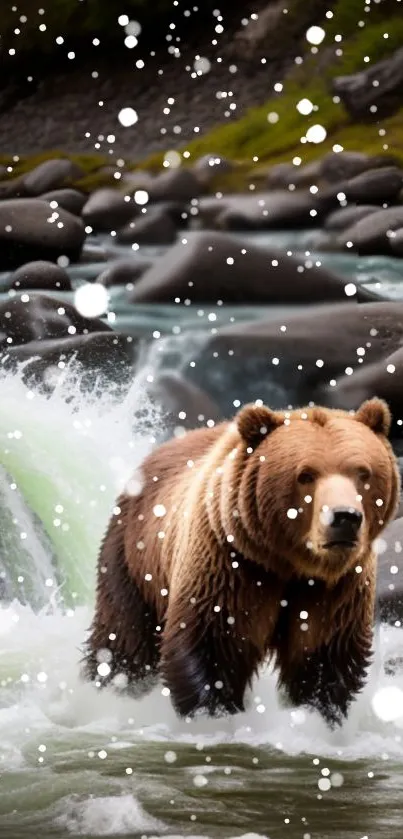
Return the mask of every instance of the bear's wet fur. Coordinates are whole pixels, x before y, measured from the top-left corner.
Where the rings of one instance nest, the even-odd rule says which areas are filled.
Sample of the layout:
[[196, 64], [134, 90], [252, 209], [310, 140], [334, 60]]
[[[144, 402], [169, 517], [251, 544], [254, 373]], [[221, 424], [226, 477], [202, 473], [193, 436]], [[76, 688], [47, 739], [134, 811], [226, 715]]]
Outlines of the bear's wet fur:
[[[272, 657], [281, 685], [292, 704], [316, 708], [331, 726], [342, 722], [354, 697], [363, 688], [371, 655], [376, 577], [376, 557], [372, 543], [393, 518], [399, 499], [400, 482], [396, 461], [388, 439], [391, 419], [387, 404], [377, 398], [366, 401], [355, 414], [316, 406], [282, 413], [259, 404], [244, 406], [232, 421], [193, 431], [157, 447], [142, 463], [142, 486], [140, 494], [121, 493], [100, 549], [95, 614], [86, 647], [85, 675], [101, 684], [126, 682], [138, 691], [147, 690], [160, 676], [168, 689], [178, 715], [234, 713], [244, 710], [244, 695], [259, 667]], [[357, 534], [348, 542], [333, 540], [333, 508], [356, 517]], [[108, 667], [98, 669], [100, 662], [108, 662]]]

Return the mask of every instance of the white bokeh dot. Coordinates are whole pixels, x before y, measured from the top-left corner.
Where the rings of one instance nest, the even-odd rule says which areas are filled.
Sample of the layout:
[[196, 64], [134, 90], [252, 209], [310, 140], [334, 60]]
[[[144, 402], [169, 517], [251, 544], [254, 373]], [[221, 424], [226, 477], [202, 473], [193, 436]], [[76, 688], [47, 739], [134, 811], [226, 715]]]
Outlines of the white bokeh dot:
[[76, 290], [74, 296], [74, 303], [75, 307], [80, 314], [85, 317], [98, 317], [102, 315], [107, 311], [109, 298], [108, 291], [104, 285], [96, 283], [85, 283]]
[[131, 107], [126, 107], [120, 110], [118, 115], [118, 119], [122, 126], [126, 127], [130, 127], [137, 123], [138, 119], [138, 115], [136, 111]]
[[322, 42], [325, 37], [325, 30], [319, 26], [313, 25], [307, 30], [306, 35], [306, 40], [312, 45], [317, 46], [322, 43]]
[[390, 722], [403, 717], [403, 692], [399, 687], [390, 685], [382, 688], [377, 691], [372, 698], [372, 707], [375, 714], [378, 718], [385, 722]]

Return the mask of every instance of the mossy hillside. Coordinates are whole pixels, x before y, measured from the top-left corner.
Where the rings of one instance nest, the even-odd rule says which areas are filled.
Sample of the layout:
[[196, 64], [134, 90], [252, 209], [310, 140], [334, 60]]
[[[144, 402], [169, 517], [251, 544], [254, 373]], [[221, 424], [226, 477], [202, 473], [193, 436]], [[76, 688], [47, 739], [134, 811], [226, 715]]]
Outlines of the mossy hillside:
[[[221, 125], [185, 146], [192, 159], [210, 152], [216, 153], [243, 164], [239, 180], [244, 181], [245, 164], [250, 167], [250, 174], [256, 177], [271, 165], [298, 157], [306, 164], [330, 150], [337, 144], [348, 150], [359, 150], [372, 154], [388, 153], [403, 161], [403, 109], [382, 123], [356, 124], [352, 122], [342, 105], [331, 96], [331, 85], [333, 77], [360, 71], [391, 54], [403, 44], [403, 14], [385, 19], [385, 11], [381, 12], [381, 7], [374, 7], [374, 14], [366, 17], [364, 27], [357, 28], [357, 6], [364, 7], [364, 3], [353, 2], [351, 9], [350, 0], [341, 0], [334, 12], [334, 18], [345, 21], [348, 12], [350, 22], [355, 21], [351, 37], [335, 42], [328, 32], [322, 48], [316, 55], [307, 54], [303, 63], [290, 73], [281, 94], [275, 95], [259, 108], [252, 108], [239, 120]], [[308, 129], [318, 123], [326, 128], [327, 139], [319, 145], [303, 142]], [[296, 107], [302, 98], [310, 99], [315, 110], [308, 116], [301, 115]], [[155, 155], [144, 163], [155, 169], [158, 161]], [[236, 175], [226, 176], [226, 181], [236, 182]], [[343, 29], [335, 23], [334, 30], [337, 35]], [[277, 115], [277, 122], [271, 122], [273, 113]], [[253, 166], [253, 160], [256, 156], [258, 160]], [[161, 166], [163, 154], [158, 160]]]
[[[282, 92], [271, 97], [263, 106], [252, 108], [240, 119], [225, 123], [186, 144], [179, 151], [189, 151], [189, 157], [183, 160], [183, 165], [189, 165], [200, 156], [209, 153], [219, 154], [238, 163], [235, 172], [215, 177], [210, 189], [247, 189], [252, 182], [257, 186], [263, 182], [271, 165], [298, 157], [305, 164], [321, 156], [337, 144], [348, 150], [358, 150], [373, 154], [390, 154], [403, 162], [403, 108], [392, 117], [365, 125], [353, 123], [340, 103], [334, 100], [331, 93], [331, 85], [333, 77], [362, 70], [390, 54], [403, 44], [403, 13], [390, 17], [390, 11], [398, 6], [398, 2], [371, 3], [371, 13], [363, 13], [363, 0], [340, 0], [333, 7], [334, 17], [322, 25], [326, 30], [326, 38], [316, 54], [312, 54], [308, 45], [301, 65], [294, 67], [285, 80]], [[109, 157], [95, 155], [70, 155], [84, 169], [85, 177], [76, 185], [87, 191], [101, 185], [119, 186], [119, 182], [104, 168], [114, 162]], [[17, 176], [50, 157], [65, 157], [69, 155], [55, 151], [13, 163], [13, 176]], [[141, 164], [126, 165], [131, 169], [142, 168], [154, 172], [160, 171], [164, 160], [164, 152], [148, 156]], [[304, 142], [307, 131], [316, 122], [327, 128], [326, 140], [320, 144]], [[314, 104], [314, 111], [308, 116], [301, 115], [297, 109], [298, 102], [305, 97]], [[343, 41], [334, 41], [335, 34], [343, 34]], [[365, 27], [357, 27], [357, 21], [363, 19]]]
[[25, 174], [48, 160], [57, 159], [68, 159], [80, 167], [84, 173], [89, 174], [97, 171], [102, 167], [111, 165], [111, 159], [101, 154], [78, 154], [70, 154], [62, 150], [49, 150], [51, 151], [41, 152], [31, 156], [27, 157], [7, 155], [0, 155], [0, 165], [12, 168], [10, 176], [15, 177]]
[[[387, 23], [390, 18], [399, 15], [403, 16], [402, 0], [381, 0], [377, 3], [372, 0], [337, 0], [331, 7], [332, 17], [327, 17], [325, 11], [323, 14], [322, 25], [326, 33], [327, 41], [333, 41], [336, 35], [342, 35], [343, 40], [355, 36], [359, 29], [369, 26], [382, 22]], [[323, 6], [327, 9], [329, 5], [324, 2]]]

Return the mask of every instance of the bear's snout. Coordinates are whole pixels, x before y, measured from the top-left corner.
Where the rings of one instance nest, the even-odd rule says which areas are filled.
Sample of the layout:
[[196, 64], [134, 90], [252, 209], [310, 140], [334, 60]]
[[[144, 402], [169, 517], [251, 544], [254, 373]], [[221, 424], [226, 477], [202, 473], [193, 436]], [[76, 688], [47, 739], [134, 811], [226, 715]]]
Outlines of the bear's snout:
[[338, 546], [352, 547], [358, 542], [359, 533], [363, 520], [363, 516], [362, 512], [354, 507], [337, 507], [328, 511], [328, 523], [325, 529], [325, 547], [330, 548]]
[[345, 475], [332, 474], [323, 478], [318, 484], [315, 496], [315, 506], [316, 512], [314, 516], [316, 536], [315, 542], [319, 550], [331, 550], [335, 548], [351, 549], [357, 546], [364, 538], [364, 512], [362, 498], [354, 481]]

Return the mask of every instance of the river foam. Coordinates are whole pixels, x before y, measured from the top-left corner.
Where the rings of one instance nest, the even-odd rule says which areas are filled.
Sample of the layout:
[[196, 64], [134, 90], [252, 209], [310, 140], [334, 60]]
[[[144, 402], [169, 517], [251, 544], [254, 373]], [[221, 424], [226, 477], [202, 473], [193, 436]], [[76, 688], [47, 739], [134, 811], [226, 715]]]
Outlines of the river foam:
[[[148, 812], [137, 790], [144, 787], [148, 763], [156, 748], [165, 767], [175, 764], [185, 748], [191, 746], [201, 754], [217, 745], [259, 747], [279, 756], [317, 755], [320, 760], [336, 759], [347, 762], [359, 759], [403, 761], [403, 672], [385, 673], [384, 662], [398, 657], [403, 649], [403, 630], [382, 625], [376, 635], [376, 653], [365, 690], [354, 704], [348, 720], [340, 730], [331, 733], [317, 714], [285, 708], [277, 692], [275, 674], [267, 667], [253, 686], [246, 712], [230, 718], [216, 720], [200, 719], [190, 722], [178, 719], [160, 685], [139, 701], [118, 695], [111, 689], [100, 690], [80, 679], [81, 650], [92, 617], [94, 573], [98, 544], [118, 489], [142, 460], [164, 418], [146, 401], [144, 371], [126, 395], [106, 394], [96, 401], [64, 386], [50, 398], [30, 393], [17, 375], [3, 379], [0, 413], [0, 462], [21, 496], [42, 522], [60, 567], [54, 570], [55, 585], [47, 586], [49, 569], [43, 558], [43, 547], [26, 526], [22, 562], [40, 563], [45, 572], [33, 577], [35, 585], [43, 587], [44, 605], [39, 609], [20, 602], [17, 597], [0, 607], [0, 753], [4, 783], [0, 798], [0, 812], [9, 818], [18, 801], [19, 783], [34, 796], [42, 796], [47, 817], [72, 835], [167, 834], [165, 819]], [[215, 765], [193, 767], [190, 784], [217, 772]], [[141, 424], [133, 419], [141, 406]], [[18, 523], [18, 505], [12, 512]]]

